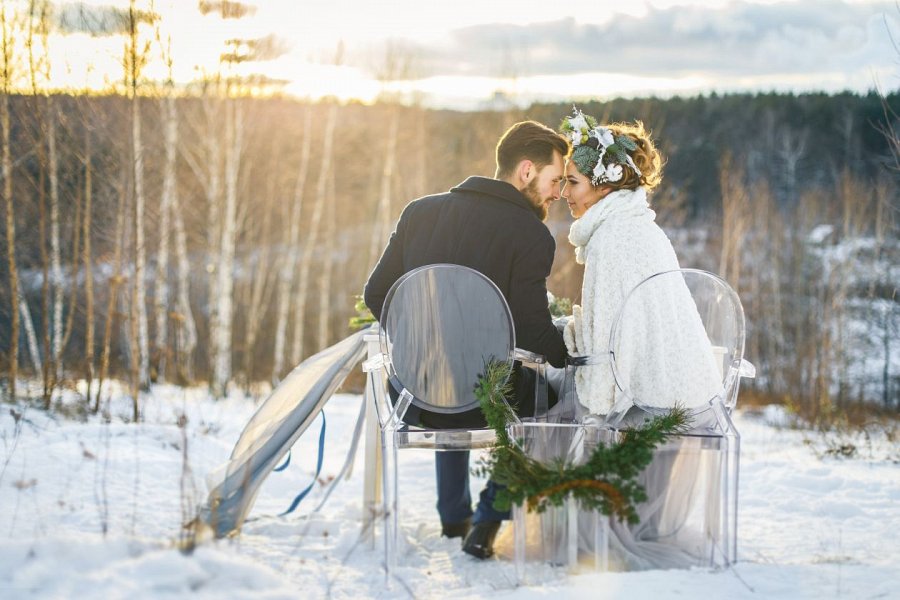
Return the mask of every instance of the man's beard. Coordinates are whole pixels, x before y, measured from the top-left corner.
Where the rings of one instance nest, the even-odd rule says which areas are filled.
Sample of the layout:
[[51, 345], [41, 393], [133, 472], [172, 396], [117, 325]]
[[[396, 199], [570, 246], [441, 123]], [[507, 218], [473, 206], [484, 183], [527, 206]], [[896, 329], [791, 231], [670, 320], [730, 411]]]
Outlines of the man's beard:
[[541, 221], [546, 221], [548, 214], [548, 210], [547, 203], [541, 198], [537, 188], [537, 178], [535, 178], [522, 190], [522, 194], [527, 198], [535, 213]]

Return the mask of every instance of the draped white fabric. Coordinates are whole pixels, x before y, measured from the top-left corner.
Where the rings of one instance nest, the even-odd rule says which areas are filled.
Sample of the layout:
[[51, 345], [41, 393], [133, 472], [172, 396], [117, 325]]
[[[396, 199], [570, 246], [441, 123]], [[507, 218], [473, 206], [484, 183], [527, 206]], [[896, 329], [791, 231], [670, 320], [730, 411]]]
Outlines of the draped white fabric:
[[274, 389], [247, 424], [236, 444], [228, 461], [206, 478], [210, 489], [206, 506], [201, 511], [200, 518], [213, 529], [217, 537], [225, 536], [240, 528], [252, 506], [260, 486], [278, 462], [282, 460], [296, 440], [301, 436], [354, 367], [361, 361], [365, 351], [363, 340], [366, 330], [362, 330], [307, 359], [290, 372], [286, 378]]

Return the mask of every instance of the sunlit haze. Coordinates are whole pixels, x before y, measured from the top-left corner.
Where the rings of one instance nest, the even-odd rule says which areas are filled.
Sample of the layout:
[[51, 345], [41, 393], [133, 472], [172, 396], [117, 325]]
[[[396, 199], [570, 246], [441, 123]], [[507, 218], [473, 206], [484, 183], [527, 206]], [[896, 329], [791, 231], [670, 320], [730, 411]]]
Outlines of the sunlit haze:
[[[386, 91], [434, 106], [470, 108], [501, 102], [552, 100], [745, 91], [865, 91], [877, 86], [886, 91], [900, 87], [900, 69], [890, 33], [900, 38], [900, 9], [891, 1], [810, 0], [806, 2], [703, 0], [648, 0], [630, 3], [590, 0], [564, 2], [521, 0], [515, 3], [456, 0], [449, 2], [341, 0], [261, 0], [245, 3], [254, 9], [245, 17], [224, 19], [215, 11], [202, 14], [199, 2], [161, 0], [153, 6], [160, 15], [160, 38], [171, 41], [174, 81], [182, 87], [204, 74], [260, 75], [284, 82], [276, 88], [286, 94], [314, 98], [329, 96], [370, 102]], [[114, 31], [102, 36], [77, 31], [70, 23], [65, 34], [57, 30], [47, 38], [52, 88], [103, 90], [121, 84], [124, 37]], [[225, 66], [220, 60], [229, 40], [273, 39], [279, 49], [266, 59]], [[67, 14], [102, 14], [106, 6], [128, 7], [123, 0], [89, 0], [53, 4], [55, 23]], [[140, 35], [150, 43], [146, 81], [161, 81], [168, 77], [153, 27], [144, 25]], [[26, 2], [11, 2], [8, 9], [25, 10]], [[141, 0], [136, 7], [147, 11], [150, 2]]]

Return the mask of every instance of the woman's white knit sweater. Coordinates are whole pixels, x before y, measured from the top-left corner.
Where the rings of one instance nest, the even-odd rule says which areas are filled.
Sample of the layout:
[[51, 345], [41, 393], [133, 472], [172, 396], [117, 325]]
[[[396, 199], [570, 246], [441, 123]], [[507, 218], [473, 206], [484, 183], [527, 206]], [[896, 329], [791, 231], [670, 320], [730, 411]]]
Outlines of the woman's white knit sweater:
[[[571, 225], [569, 239], [576, 249], [576, 262], [585, 265], [581, 306], [575, 305], [564, 334], [569, 353], [575, 355], [607, 355], [613, 321], [628, 293], [651, 274], [680, 268], [674, 250], [666, 235], [655, 222], [655, 212], [650, 209], [645, 189], [613, 191]], [[616, 349], [616, 365], [633, 398], [648, 406], [666, 406], [672, 403], [673, 389], [677, 390], [678, 402], [687, 407], [703, 406], [721, 387], [721, 381], [709, 341], [684, 281], [679, 276], [653, 288], [653, 294], [643, 294], [637, 299], [642, 305], [628, 314], [628, 332]], [[610, 365], [606, 362], [593, 366], [582, 367], [576, 370], [576, 390], [580, 401], [594, 414], [607, 414], [624, 393], [616, 385]]]

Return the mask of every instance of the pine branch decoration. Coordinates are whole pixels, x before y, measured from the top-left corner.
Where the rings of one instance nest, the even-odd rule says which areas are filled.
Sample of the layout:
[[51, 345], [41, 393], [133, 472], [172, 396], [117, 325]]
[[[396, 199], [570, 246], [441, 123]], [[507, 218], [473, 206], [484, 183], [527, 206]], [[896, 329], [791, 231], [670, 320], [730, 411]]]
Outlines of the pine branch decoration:
[[646, 499], [646, 492], [636, 478], [652, 460], [654, 451], [668, 436], [684, 431], [688, 424], [688, 413], [680, 407], [646, 422], [641, 428], [625, 430], [618, 442], [607, 445], [599, 442], [585, 463], [569, 468], [561, 461], [541, 462], [527, 456], [516, 441], [510, 439], [506, 426], [514, 419], [514, 414], [504, 398], [510, 395], [509, 365], [492, 362], [485, 365], [485, 372], [479, 379], [475, 390], [487, 423], [497, 433], [497, 442], [487, 457], [483, 459], [479, 471], [505, 487], [498, 491], [494, 506], [498, 510], [508, 510], [514, 504], [525, 504], [529, 511], [542, 512], [549, 506], [560, 506], [570, 493], [585, 509], [592, 509], [633, 524], [639, 522], [635, 506]]

